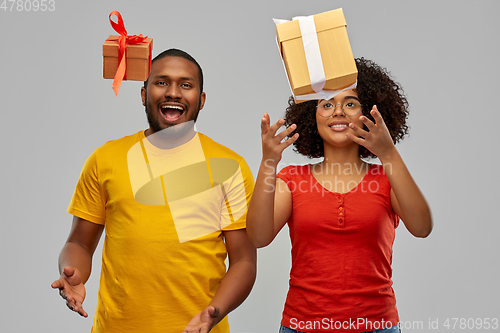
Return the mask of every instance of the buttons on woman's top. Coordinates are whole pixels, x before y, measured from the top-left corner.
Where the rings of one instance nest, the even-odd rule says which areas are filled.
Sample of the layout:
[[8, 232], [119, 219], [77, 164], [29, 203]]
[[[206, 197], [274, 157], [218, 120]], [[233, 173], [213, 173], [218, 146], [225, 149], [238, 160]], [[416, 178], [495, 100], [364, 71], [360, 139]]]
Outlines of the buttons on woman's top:
[[343, 198], [339, 195], [338, 198], [338, 205], [339, 203], [338, 212], [338, 223], [339, 227], [344, 227], [344, 213], [345, 209], [343, 204], [344, 204]]

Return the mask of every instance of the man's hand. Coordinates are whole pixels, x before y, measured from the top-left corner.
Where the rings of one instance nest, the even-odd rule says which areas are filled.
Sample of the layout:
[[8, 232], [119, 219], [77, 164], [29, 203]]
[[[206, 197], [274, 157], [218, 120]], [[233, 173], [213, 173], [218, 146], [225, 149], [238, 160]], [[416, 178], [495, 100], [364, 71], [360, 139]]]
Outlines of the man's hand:
[[85, 318], [89, 316], [83, 309], [82, 304], [85, 298], [86, 294], [85, 288], [79, 271], [75, 268], [71, 267], [65, 267], [62, 273], [60, 278], [52, 283], [51, 287], [55, 289], [59, 289], [60, 296], [66, 300], [66, 304], [69, 309], [78, 313]]
[[186, 327], [182, 333], [207, 333], [218, 323], [219, 310], [213, 306], [209, 306], [193, 317], [193, 318]]

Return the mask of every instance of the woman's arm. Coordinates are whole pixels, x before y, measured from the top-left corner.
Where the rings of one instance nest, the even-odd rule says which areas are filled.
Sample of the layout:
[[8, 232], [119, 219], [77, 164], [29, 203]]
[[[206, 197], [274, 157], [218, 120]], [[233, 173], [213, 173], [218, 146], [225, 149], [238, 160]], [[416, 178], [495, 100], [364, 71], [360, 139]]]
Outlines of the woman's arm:
[[402, 220], [410, 233], [416, 237], [426, 237], [431, 233], [433, 226], [430, 209], [425, 199], [418, 186], [413, 179], [398, 151], [394, 149], [393, 153], [380, 160], [383, 164], [385, 172], [388, 178], [392, 188], [391, 193], [391, 201], [393, 209]]
[[276, 178], [276, 169], [281, 158], [283, 150], [295, 142], [298, 137], [298, 134], [283, 142], [281, 141], [297, 127], [293, 124], [288, 128], [276, 135], [277, 130], [285, 123], [282, 119], [270, 127], [270, 119], [267, 112], [261, 122], [261, 131], [263, 152], [263, 156], [249, 208], [247, 215], [247, 233], [252, 244], [258, 248], [268, 246], [287, 221], [291, 215], [292, 209], [292, 200], [291, 193], [284, 181]]
[[365, 131], [351, 123], [351, 128], [361, 137], [357, 137], [347, 134], [353, 141], [367, 148], [380, 159], [392, 188], [391, 193], [391, 201], [393, 209], [401, 218], [409, 232], [417, 237], [426, 237], [432, 232], [433, 224], [430, 209], [423, 195], [408, 170], [404, 162], [393, 143], [389, 132], [381, 115], [375, 105], [370, 113], [375, 118], [375, 124], [365, 116], [361, 116], [360, 118], [370, 131]]
[[269, 166], [265, 166], [264, 160], [261, 165], [247, 215], [247, 233], [252, 244], [258, 248], [264, 247], [270, 244], [288, 220], [292, 212], [292, 198], [290, 190], [284, 181], [276, 178], [276, 170]]

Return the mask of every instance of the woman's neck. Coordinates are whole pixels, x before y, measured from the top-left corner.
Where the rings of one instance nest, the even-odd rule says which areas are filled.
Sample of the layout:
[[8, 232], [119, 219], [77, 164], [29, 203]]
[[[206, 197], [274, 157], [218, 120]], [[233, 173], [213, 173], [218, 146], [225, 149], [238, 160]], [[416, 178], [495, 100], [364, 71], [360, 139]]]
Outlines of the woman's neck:
[[345, 147], [333, 147], [325, 145], [324, 150], [324, 160], [320, 163], [326, 166], [331, 165], [335, 165], [344, 168], [356, 168], [359, 170], [367, 164], [359, 157], [359, 145], [356, 144]]

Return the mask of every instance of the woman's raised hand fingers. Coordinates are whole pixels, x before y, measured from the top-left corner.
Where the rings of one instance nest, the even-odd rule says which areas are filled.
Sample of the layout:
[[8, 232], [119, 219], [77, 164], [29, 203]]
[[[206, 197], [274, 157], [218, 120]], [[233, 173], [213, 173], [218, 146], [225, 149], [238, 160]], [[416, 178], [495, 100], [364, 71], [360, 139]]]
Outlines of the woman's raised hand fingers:
[[366, 146], [365, 145], [366, 140], [361, 137], [358, 137], [354, 135], [350, 134], [346, 134], [346, 136], [354, 142], [362, 146]]
[[295, 142], [298, 138], [299, 134], [297, 133], [291, 137], [284, 141], [283, 140], [293, 132], [297, 127], [295, 124], [290, 125], [289, 127], [278, 133], [277, 132], [285, 123], [284, 119], [279, 120], [271, 126], [269, 114], [265, 113], [261, 121], [261, 128], [263, 143], [265, 145], [268, 147], [275, 147], [275, 152], [282, 152], [286, 148]]
[[368, 132], [358, 126], [357, 127], [354, 123], [350, 123], [349, 126], [356, 134], [357, 136], [365, 138], [368, 133]]
[[268, 130], [272, 130], [271, 135], [272, 133], [273, 137], [278, 130], [284, 124], [284, 120], [282, 119], [278, 120], [276, 123], [271, 126], [270, 123], [270, 117], [268, 113], [264, 113], [264, 115], [262, 119], [261, 120], [261, 128], [262, 134], [267, 134]]
[[285, 141], [280, 144], [284, 145], [283, 150], [287, 148], [287, 147], [291, 145], [299, 138], [299, 134], [297, 133], [294, 134], [294, 135]]
[[275, 136], [277, 131], [283, 126], [285, 122], [284, 119], [279, 119], [276, 123], [271, 126], [270, 129], [272, 135]]
[[270, 118], [268, 114], [266, 113], [264, 113], [264, 115], [261, 121], [261, 132], [263, 135], [267, 133], [270, 127]]
[[376, 129], [377, 127], [374, 122], [370, 121], [372, 120], [370, 119], [365, 116], [361, 116], [360, 119], [369, 130], [371, 133], [371, 131]]
[[278, 134], [277, 133], [276, 138], [280, 140], [280, 142], [286, 137], [292, 133], [296, 128], [297, 127], [294, 123], [287, 128]]
[[279, 119], [276, 123], [271, 126], [270, 125], [270, 119], [269, 115], [265, 112], [264, 116], [261, 121], [261, 127], [262, 135], [266, 135], [274, 137], [276, 136], [276, 132], [283, 126], [285, 122], [284, 119]]
[[386, 127], [385, 121], [384, 121], [382, 116], [375, 104], [370, 113], [374, 118], [376, 124], [381, 127]]

